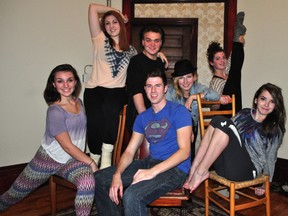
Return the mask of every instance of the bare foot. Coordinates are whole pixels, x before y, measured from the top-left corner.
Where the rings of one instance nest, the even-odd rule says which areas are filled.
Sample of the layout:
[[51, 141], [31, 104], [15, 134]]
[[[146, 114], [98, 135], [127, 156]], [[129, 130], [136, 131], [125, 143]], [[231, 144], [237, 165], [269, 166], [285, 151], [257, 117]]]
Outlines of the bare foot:
[[183, 183], [183, 188], [190, 190], [189, 185], [189, 181], [188, 178], [184, 184]]
[[195, 170], [194, 166], [192, 166], [190, 170], [189, 175], [186, 180], [184, 184], [183, 185], [184, 188], [190, 190], [189, 183], [191, 180], [194, 174]]
[[209, 171], [206, 171], [202, 174], [200, 173], [196, 170], [193, 175], [191, 180], [188, 184], [188, 188], [186, 187], [184, 187], [190, 190], [190, 194], [191, 193], [205, 180], [209, 177]]
[[264, 195], [265, 194], [265, 190], [264, 187], [256, 187], [255, 190], [255, 195], [260, 196]]

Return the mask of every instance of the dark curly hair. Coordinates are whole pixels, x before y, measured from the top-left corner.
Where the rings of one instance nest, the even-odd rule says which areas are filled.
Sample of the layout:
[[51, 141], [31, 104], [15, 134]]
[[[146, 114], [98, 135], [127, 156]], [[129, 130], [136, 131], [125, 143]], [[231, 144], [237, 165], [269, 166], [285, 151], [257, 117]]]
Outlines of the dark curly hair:
[[212, 71], [214, 71], [214, 70], [213, 66], [209, 63], [212, 62], [213, 62], [214, 57], [216, 53], [220, 52], [224, 52], [225, 53], [224, 49], [221, 47], [220, 43], [216, 41], [212, 41], [212, 43], [211, 41], [208, 47], [207, 52], [208, 53], [206, 53], [209, 66]]

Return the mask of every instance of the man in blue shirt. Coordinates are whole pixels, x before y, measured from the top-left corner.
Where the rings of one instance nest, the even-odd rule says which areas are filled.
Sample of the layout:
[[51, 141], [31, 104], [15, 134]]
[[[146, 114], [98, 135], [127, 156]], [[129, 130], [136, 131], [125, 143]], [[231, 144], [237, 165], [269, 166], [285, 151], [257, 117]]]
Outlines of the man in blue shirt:
[[[144, 88], [147, 96], [151, 103], [151, 107], [137, 116], [136, 120], [133, 127], [133, 131], [131, 139], [117, 166], [113, 166], [96, 172], [95, 175], [96, 186], [95, 197], [96, 205], [99, 215], [105, 215], [118, 216], [123, 211], [125, 216], [148, 215], [148, 210], [147, 205], [164, 194], [176, 188], [181, 187], [185, 181], [191, 165], [190, 153], [192, 129], [192, 121], [189, 111], [183, 106], [166, 100], [165, 95], [168, 89], [166, 76], [164, 71], [160, 69], [156, 69], [148, 74]], [[135, 155], [144, 138], [149, 144], [150, 155], [146, 158], [141, 160], [134, 160]], [[123, 202], [120, 206], [120, 198]]]

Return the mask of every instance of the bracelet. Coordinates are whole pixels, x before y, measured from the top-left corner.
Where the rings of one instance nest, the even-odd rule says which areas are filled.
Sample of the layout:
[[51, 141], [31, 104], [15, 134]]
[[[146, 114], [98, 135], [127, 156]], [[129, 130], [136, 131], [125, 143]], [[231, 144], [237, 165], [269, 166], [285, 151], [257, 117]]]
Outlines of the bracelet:
[[94, 160], [92, 159], [90, 163], [89, 164], [90, 167], [91, 165], [92, 164]]

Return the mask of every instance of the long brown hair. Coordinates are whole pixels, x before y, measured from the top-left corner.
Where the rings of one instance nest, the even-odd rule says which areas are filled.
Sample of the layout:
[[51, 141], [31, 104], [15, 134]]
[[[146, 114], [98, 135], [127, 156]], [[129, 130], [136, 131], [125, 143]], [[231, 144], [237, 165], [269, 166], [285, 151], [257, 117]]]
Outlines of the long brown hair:
[[274, 137], [272, 136], [276, 133], [279, 127], [284, 136], [284, 134], [286, 131], [285, 127], [286, 119], [286, 112], [284, 104], [284, 101], [282, 93], [282, 89], [275, 85], [270, 83], [265, 83], [267, 84], [262, 85], [256, 92], [254, 96], [253, 103], [253, 108], [256, 109], [257, 105], [254, 101], [255, 101], [264, 90], [267, 90], [271, 95], [274, 101], [275, 105], [273, 112], [268, 115], [265, 119], [262, 124], [263, 125], [262, 132], [269, 137]]
[[105, 35], [109, 40], [110, 45], [113, 47], [115, 46], [115, 42], [107, 32], [105, 28], [105, 20], [107, 16], [114, 16], [118, 21], [120, 26], [119, 39], [119, 46], [120, 50], [124, 51], [128, 51], [129, 49], [129, 44], [127, 39], [126, 30], [125, 24], [123, 19], [119, 13], [111, 10], [111, 11], [106, 12], [103, 16], [101, 20], [101, 24], [102, 30], [103, 31]]

